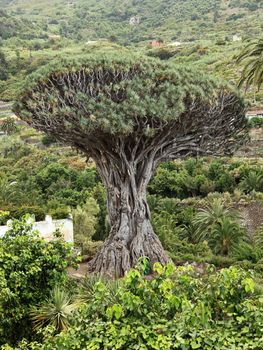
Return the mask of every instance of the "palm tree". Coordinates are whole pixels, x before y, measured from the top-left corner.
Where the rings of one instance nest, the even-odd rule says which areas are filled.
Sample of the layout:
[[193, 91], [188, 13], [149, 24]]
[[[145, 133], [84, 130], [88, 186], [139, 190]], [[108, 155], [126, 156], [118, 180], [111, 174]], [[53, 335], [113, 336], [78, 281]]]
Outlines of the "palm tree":
[[237, 63], [245, 62], [245, 63], [238, 86], [240, 87], [245, 84], [246, 89], [251, 85], [255, 86], [259, 90], [262, 84], [263, 80], [263, 38], [261, 38], [256, 42], [249, 43], [243, 51], [237, 58]]
[[238, 244], [244, 236], [244, 231], [237, 222], [232, 221], [229, 217], [224, 217], [219, 220], [217, 224], [213, 225], [211, 232], [211, 237], [209, 237], [209, 242], [211, 246], [217, 254], [221, 254], [227, 256], [232, 248]]
[[18, 183], [15, 181], [10, 182], [7, 178], [4, 177], [0, 179], [0, 204], [4, 205], [8, 205], [11, 203], [20, 201], [22, 197], [22, 194], [20, 188], [18, 188]]
[[213, 225], [218, 224], [220, 220], [226, 217], [234, 221], [238, 219], [239, 217], [238, 213], [233, 210], [229, 208], [225, 207], [221, 199], [215, 199], [211, 202], [210, 202], [203, 208], [199, 209], [192, 223], [197, 227], [196, 233], [198, 240], [205, 240]]
[[35, 329], [38, 329], [47, 325], [53, 325], [58, 332], [68, 329], [71, 315], [72, 316], [73, 311], [77, 308], [77, 304], [73, 303], [70, 296], [63, 290], [57, 287], [55, 287], [52, 291], [49, 298], [42, 304], [37, 307], [31, 312], [32, 320]]
[[238, 224], [238, 220], [240, 217], [238, 213], [230, 208], [226, 208], [223, 203], [220, 199], [215, 199], [204, 208], [200, 209], [192, 223], [197, 226], [196, 235], [197, 240], [202, 241], [207, 241], [215, 253], [219, 253], [224, 255], [228, 255], [231, 248], [241, 240], [244, 236], [244, 229]]

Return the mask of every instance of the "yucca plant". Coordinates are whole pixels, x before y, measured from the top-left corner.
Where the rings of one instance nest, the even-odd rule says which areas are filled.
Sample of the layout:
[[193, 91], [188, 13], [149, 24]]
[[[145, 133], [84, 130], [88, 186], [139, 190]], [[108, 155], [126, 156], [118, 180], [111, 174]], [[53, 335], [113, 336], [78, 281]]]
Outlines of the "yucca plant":
[[48, 325], [52, 325], [58, 332], [68, 329], [70, 323], [70, 319], [74, 311], [77, 307], [77, 304], [73, 303], [71, 298], [66, 291], [56, 286], [51, 292], [49, 297], [46, 301], [35, 308], [31, 313], [31, 318], [33, 323], [34, 329], [38, 329]]

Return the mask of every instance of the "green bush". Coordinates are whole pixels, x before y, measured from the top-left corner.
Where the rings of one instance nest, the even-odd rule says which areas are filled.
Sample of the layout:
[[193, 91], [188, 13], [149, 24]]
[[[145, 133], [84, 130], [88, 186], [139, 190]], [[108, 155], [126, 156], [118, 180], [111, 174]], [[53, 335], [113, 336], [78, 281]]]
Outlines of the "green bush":
[[261, 117], [254, 117], [249, 120], [249, 125], [253, 128], [262, 128], [263, 126], [263, 118]]
[[58, 208], [50, 210], [49, 213], [52, 217], [52, 218], [56, 220], [65, 219], [69, 218], [70, 214], [70, 209], [65, 207], [58, 207]]
[[49, 135], [46, 135], [46, 134], [42, 137], [41, 141], [43, 145], [48, 147], [49, 146], [57, 142], [57, 141], [53, 136]]
[[91, 260], [100, 249], [102, 247], [103, 243], [103, 241], [91, 241], [87, 240], [81, 245], [82, 255], [84, 256], [85, 260]]
[[201, 276], [192, 266], [175, 268], [171, 265], [163, 266], [155, 264], [154, 268], [155, 274], [154, 278], [147, 278], [137, 270], [131, 270], [118, 286], [116, 291], [116, 287], [101, 279], [97, 279], [86, 288], [87, 302], [82, 305], [72, 321], [71, 326], [67, 332], [63, 332], [55, 337], [49, 336], [36, 346], [32, 347], [27, 343], [28, 349], [51, 350], [89, 349], [94, 350], [106, 349], [157, 350], [191, 350], [195, 349], [210, 350], [228, 350], [232, 348], [238, 350], [249, 349], [260, 350], [263, 345], [262, 329], [263, 323], [263, 298], [254, 294], [254, 282], [250, 275], [242, 270], [235, 267], [215, 272], [208, 267]]
[[30, 319], [30, 312], [32, 307], [46, 298], [52, 288], [56, 285], [66, 283], [67, 279], [67, 266], [76, 266], [76, 260], [73, 254], [72, 246], [64, 241], [58, 236], [54, 241], [48, 242], [39, 237], [38, 232], [32, 230], [32, 224], [28, 221], [29, 217], [25, 216], [22, 220], [14, 220], [10, 229], [0, 241], [0, 285], [1, 289], [0, 298], [0, 346], [6, 342], [12, 344], [24, 337], [31, 338], [33, 334]]
[[223, 268], [227, 268], [231, 266], [235, 263], [235, 260], [233, 258], [224, 256], [217, 255], [213, 255], [211, 259], [208, 262], [213, 265], [217, 267]]
[[43, 208], [36, 206], [23, 206], [19, 207], [6, 207], [6, 212], [8, 212], [8, 214], [1, 218], [0, 216], [0, 224], [6, 225], [4, 224], [6, 224], [8, 220], [19, 219], [21, 219], [24, 215], [29, 214], [33, 216], [34, 216], [35, 220], [38, 221], [43, 221], [45, 218], [45, 212]]

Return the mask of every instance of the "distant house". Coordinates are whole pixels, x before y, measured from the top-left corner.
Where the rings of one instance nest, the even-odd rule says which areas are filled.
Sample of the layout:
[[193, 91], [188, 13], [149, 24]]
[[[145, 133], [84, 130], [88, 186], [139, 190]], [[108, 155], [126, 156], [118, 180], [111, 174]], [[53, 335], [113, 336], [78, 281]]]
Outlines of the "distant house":
[[242, 37], [237, 34], [233, 35], [232, 40], [234, 41], [232, 42], [242, 41]]
[[163, 41], [159, 40], [154, 40], [149, 43], [151, 45], [149, 46], [155, 47], [159, 47], [163, 45]]
[[246, 117], [249, 119], [256, 117], [263, 118], [263, 110], [252, 110], [254, 111], [249, 111], [246, 113]]

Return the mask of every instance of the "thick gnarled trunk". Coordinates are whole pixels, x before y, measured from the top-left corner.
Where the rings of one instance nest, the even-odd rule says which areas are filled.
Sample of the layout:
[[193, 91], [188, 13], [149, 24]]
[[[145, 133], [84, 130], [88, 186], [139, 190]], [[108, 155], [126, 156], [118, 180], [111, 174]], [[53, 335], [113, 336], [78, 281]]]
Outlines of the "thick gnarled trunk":
[[146, 197], [146, 187], [152, 174], [141, 174], [140, 178], [136, 178], [136, 171], [130, 167], [125, 173], [119, 174], [117, 170], [110, 169], [106, 171], [99, 166], [99, 170], [107, 188], [109, 218], [111, 226], [111, 231], [101, 250], [90, 263], [90, 269], [91, 271], [112, 277], [119, 277], [124, 275], [130, 268], [135, 266], [140, 257], [148, 257], [151, 263], [158, 262], [165, 264], [169, 260], [157, 236], [154, 232], [150, 220], [150, 213]]

